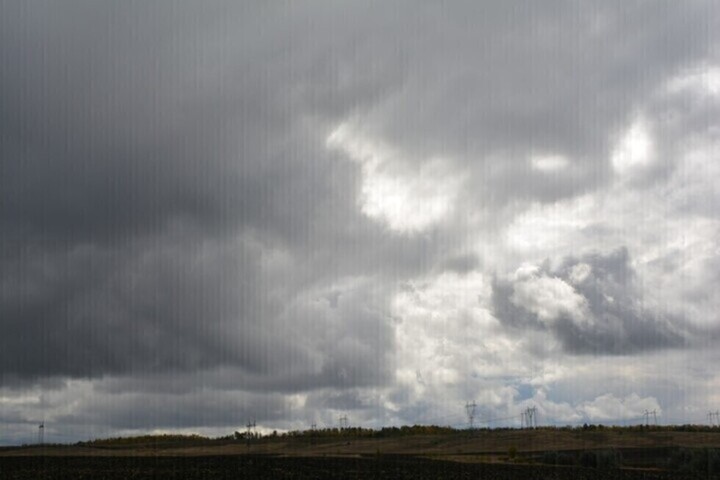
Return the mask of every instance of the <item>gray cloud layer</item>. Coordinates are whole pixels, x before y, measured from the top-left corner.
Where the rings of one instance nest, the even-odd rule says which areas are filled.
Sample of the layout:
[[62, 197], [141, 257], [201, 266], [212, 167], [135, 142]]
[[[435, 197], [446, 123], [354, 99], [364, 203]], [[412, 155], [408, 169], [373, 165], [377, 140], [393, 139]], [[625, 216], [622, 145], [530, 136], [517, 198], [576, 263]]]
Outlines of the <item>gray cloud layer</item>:
[[[222, 424], [222, 393], [237, 389], [250, 396], [267, 394], [275, 409], [267, 421], [289, 417], [282, 395], [311, 393], [306, 409], [363, 408], [389, 418], [412, 410], [399, 373], [396, 303], [405, 281], [431, 282], [444, 274], [496, 276], [488, 311], [499, 320], [498, 332], [540, 331], [559, 341], [563, 355], [627, 355], [696, 346], [714, 327], [694, 322], [715, 304], [709, 289], [719, 257], [702, 245], [667, 247], [651, 261], [641, 251], [663, 228], [622, 236], [626, 218], [599, 219], [575, 233], [589, 247], [517, 253], [506, 237], [526, 212], [621, 190], [661, 212], [655, 200], [666, 192], [681, 192], [667, 202], [668, 226], [700, 218], [708, 235], [716, 235], [717, 190], [688, 174], [680, 162], [695, 143], [712, 141], [718, 102], [704, 100], [691, 88], [662, 93], [672, 78], [717, 64], [718, 11], [711, 2], [468, 2], [451, 5], [314, 3], [260, 6], [233, 2], [122, 4], [74, 0], [63, 2], [0, 1], [0, 390], [17, 391], [57, 380], [56, 392], [70, 379], [89, 382], [100, 396], [126, 391], [137, 396], [92, 415], [70, 412], [61, 421], [102, 423], [107, 416], [116, 429], [142, 427], [132, 411], [147, 398], [173, 391], [179, 408], [194, 409], [187, 395], [200, 388], [219, 391], [216, 412], [192, 421], [170, 416], [156, 423], [172, 426]], [[643, 115], [652, 120], [656, 161], [621, 180], [611, 159], [628, 125]], [[655, 287], [661, 266], [667, 274], [690, 272], [703, 286], [658, 309], [639, 278]], [[344, 124], [350, 134], [329, 149], [328, 137]], [[524, 261], [537, 266], [529, 276], [512, 275]], [[550, 285], [559, 288], [555, 297], [534, 294]], [[432, 219], [401, 228], [411, 215]], [[579, 282], [577, 266], [586, 265], [590, 272]], [[531, 230], [520, 235], [538, 246]]]

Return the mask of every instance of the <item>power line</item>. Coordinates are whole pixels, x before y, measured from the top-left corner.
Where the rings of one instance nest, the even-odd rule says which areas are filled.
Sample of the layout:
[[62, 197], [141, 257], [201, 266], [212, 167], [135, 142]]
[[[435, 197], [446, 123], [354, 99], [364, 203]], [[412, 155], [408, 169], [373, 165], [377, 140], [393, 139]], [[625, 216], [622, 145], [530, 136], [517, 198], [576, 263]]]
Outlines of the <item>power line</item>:
[[494, 418], [486, 420], [476, 420], [475, 423], [480, 424], [488, 425], [488, 426], [494, 423], [497, 423], [510, 420], [515, 420], [517, 419], [517, 415], [513, 415], [511, 416]]

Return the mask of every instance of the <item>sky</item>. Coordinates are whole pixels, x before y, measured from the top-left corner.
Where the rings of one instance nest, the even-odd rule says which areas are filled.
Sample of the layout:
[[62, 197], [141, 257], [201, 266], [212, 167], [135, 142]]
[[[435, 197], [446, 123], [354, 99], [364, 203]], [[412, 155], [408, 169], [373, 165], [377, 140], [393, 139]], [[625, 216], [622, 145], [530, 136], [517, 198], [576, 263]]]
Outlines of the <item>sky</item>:
[[659, 423], [707, 423], [707, 411], [720, 409], [720, 298], [717, 292], [720, 276], [720, 5], [712, 1], [689, 1], [313, 2], [0, 0], [0, 444], [31, 443], [43, 421], [46, 441], [63, 442], [151, 432], [188, 432], [225, 436], [255, 420], [260, 431], [337, 427], [343, 414], [351, 426], [377, 427], [411, 424], [467, 425], [465, 403], [476, 402], [475, 425], [520, 426], [521, 411], [535, 405], [540, 425], [640, 423], [645, 411], [655, 411]]

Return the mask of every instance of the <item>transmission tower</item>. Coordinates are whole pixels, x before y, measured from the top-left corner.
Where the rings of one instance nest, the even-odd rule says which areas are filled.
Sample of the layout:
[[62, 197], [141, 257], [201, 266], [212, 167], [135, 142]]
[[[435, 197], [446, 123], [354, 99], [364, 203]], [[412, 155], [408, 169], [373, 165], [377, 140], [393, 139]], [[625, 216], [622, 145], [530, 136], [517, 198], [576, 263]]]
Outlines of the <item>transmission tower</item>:
[[472, 403], [466, 402], [466, 405], [465, 405], [467, 417], [468, 417], [469, 429], [472, 430], [474, 429], [474, 421], [477, 404], [473, 401]]
[[38, 445], [44, 445], [44, 422], [40, 424], [38, 428]]
[[521, 413], [521, 428], [537, 428], [537, 411], [535, 406], [532, 407], [527, 407], [524, 412]]
[[657, 419], [656, 410], [651, 411], [645, 410], [646, 411], [642, 414], [645, 418], [645, 424], [646, 426], [650, 426], [650, 417], [652, 414], [653, 418], [653, 421], [654, 425], [657, 425]]
[[339, 419], [340, 429], [343, 430], [348, 428], [348, 419], [346, 415], [342, 415], [344, 416], [340, 416]]
[[247, 438], [250, 439], [254, 437], [255, 433], [256, 423], [254, 419], [252, 422], [248, 422], [246, 426], [247, 428]]
[[535, 406], [533, 406], [530, 410], [531, 428], [537, 428], [538, 424], [537, 417], [537, 411]]
[[716, 426], [716, 425], [720, 426], [720, 411], [714, 411], [716, 412], [709, 411], [707, 417], [708, 415], [708, 420], [710, 425], [712, 426]]

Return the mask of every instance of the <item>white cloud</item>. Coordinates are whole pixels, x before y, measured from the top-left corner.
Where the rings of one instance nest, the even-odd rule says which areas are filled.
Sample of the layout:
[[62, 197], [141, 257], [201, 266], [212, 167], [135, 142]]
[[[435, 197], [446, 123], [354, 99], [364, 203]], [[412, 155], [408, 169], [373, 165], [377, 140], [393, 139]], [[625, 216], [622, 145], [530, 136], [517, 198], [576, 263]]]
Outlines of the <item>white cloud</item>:
[[678, 75], [667, 82], [665, 89], [666, 93], [675, 94], [682, 92], [689, 92], [696, 95], [705, 96], [720, 96], [720, 66], [712, 65], [704, 65], [701, 67], [689, 70]]
[[656, 398], [650, 397], [641, 398], [638, 394], [633, 393], [623, 398], [618, 398], [612, 393], [608, 393], [598, 397], [591, 401], [585, 402], [578, 406], [578, 410], [585, 417], [591, 420], [601, 421], [631, 419], [640, 419], [645, 411], [655, 411], [657, 415], [661, 415], [662, 410]]
[[524, 211], [513, 218], [506, 229], [505, 237], [507, 247], [513, 250], [514, 255], [520, 254], [526, 259], [541, 260], [545, 257], [566, 254], [573, 251], [579, 245], [584, 245], [577, 241], [578, 234], [587, 227], [602, 220], [603, 217], [593, 216], [589, 213], [597, 209], [598, 195], [586, 195], [550, 204], [534, 203]]
[[422, 231], [439, 222], [452, 213], [454, 207], [457, 191], [462, 179], [448, 169], [448, 162], [441, 159], [423, 159], [419, 162], [404, 158], [402, 153], [379, 141], [370, 139], [350, 123], [342, 123], [326, 139], [327, 148], [338, 149], [361, 166], [362, 180], [359, 202], [360, 209], [365, 215], [386, 225], [393, 231], [410, 234]]
[[541, 321], [549, 325], [553, 323], [562, 316], [568, 316], [577, 324], [581, 325], [587, 323], [591, 317], [586, 299], [571, 286], [560, 278], [539, 274], [535, 267], [522, 266], [514, 275], [515, 281], [513, 285], [514, 290], [510, 300], [516, 306], [536, 314]]
[[562, 170], [568, 167], [570, 163], [566, 156], [559, 155], [540, 155], [531, 157], [531, 164], [534, 169], [543, 172], [553, 172]]
[[[435, 278], [417, 279], [396, 294], [392, 303], [392, 314], [396, 321], [396, 387], [406, 400], [404, 407], [411, 408], [415, 405], [428, 405], [433, 411], [463, 414], [457, 408], [465, 400], [476, 400], [497, 413], [507, 411], [516, 392], [507, 382], [507, 376], [520, 377], [528, 374], [529, 354], [524, 344], [525, 340], [508, 334], [490, 312], [491, 284], [482, 273], [472, 272], [464, 275], [446, 272]], [[458, 422], [465, 422], [461, 414]]]
[[488, 349], [501, 349], [506, 347], [502, 339], [495, 336], [487, 336], [491, 332], [496, 333], [498, 324], [488, 311], [488, 303], [490, 295], [490, 286], [481, 273], [462, 275], [454, 273], [445, 273], [438, 277], [409, 284], [395, 296], [392, 305], [392, 316], [397, 319], [396, 332], [397, 363], [400, 377], [415, 380], [416, 372], [420, 372], [425, 383], [456, 384], [462, 381], [470, 366], [457, 353], [464, 350], [472, 357], [479, 351], [486, 355]]
[[612, 165], [616, 172], [621, 175], [630, 175], [634, 174], [639, 170], [649, 165], [653, 160], [655, 154], [653, 140], [651, 135], [650, 128], [646, 120], [642, 118], [637, 118], [625, 132], [615, 148], [612, 157]]
[[579, 284], [585, 281], [592, 271], [591, 266], [585, 263], [578, 263], [572, 267], [570, 273], [569, 278], [573, 284]]

